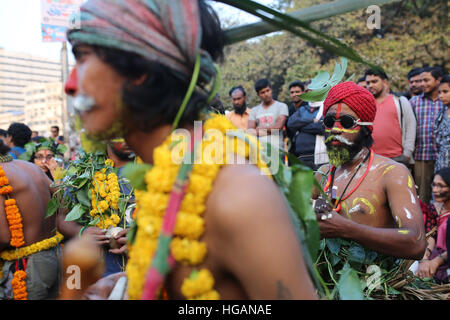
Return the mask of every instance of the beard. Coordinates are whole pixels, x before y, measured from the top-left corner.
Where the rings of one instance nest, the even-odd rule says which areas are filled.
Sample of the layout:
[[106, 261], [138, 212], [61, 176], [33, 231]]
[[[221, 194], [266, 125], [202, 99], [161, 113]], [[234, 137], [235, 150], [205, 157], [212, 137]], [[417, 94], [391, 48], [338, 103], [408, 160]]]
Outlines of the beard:
[[136, 154], [132, 151], [121, 151], [116, 148], [111, 144], [110, 143], [110, 147], [115, 156], [117, 156], [120, 160], [125, 161], [135, 160]]
[[[340, 136], [331, 135], [327, 136], [325, 142], [329, 159], [329, 163], [334, 166], [338, 167], [353, 160], [356, 156], [362, 149], [364, 145], [364, 136], [360, 130], [357, 137], [353, 143], [344, 138]], [[338, 146], [333, 146], [331, 143], [334, 141], [338, 141], [344, 144]]]
[[245, 113], [243, 112], [245, 112], [247, 108], [246, 103], [244, 103], [242, 107], [240, 107], [234, 106], [234, 109], [235, 113], [241, 115]]

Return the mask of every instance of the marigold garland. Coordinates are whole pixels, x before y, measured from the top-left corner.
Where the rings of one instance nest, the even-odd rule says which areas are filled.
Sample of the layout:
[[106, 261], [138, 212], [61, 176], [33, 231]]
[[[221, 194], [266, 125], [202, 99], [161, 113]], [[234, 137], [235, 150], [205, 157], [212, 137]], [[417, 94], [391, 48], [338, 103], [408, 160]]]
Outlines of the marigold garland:
[[[207, 252], [207, 244], [199, 240], [205, 231], [205, 224], [202, 216], [206, 208], [205, 204], [219, 170], [227, 161], [227, 155], [234, 154], [248, 158], [250, 147], [248, 142], [244, 142], [238, 138], [226, 136], [227, 130], [236, 130], [235, 126], [224, 116], [215, 115], [204, 123], [204, 129], [205, 135], [196, 151], [196, 157], [201, 160], [193, 165], [188, 187], [177, 216], [173, 238], [170, 245], [171, 253], [176, 261], [194, 267], [198, 266], [203, 262]], [[129, 281], [129, 299], [140, 299], [147, 271], [156, 248], [158, 239], [169, 199], [169, 194], [176, 179], [180, 164], [174, 163], [172, 158], [174, 151], [171, 147], [171, 136], [160, 145], [153, 152], [154, 166], [144, 174], [147, 187], [146, 191], [136, 190], [135, 194], [137, 205], [136, 213], [137, 230], [135, 242], [129, 249], [129, 260], [126, 269]], [[184, 280], [180, 291], [189, 299], [220, 299], [219, 293], [214, 289], [214, 278], [209, 270], [203, 268], [199, 271], [194, 271], [190, 277]], [[266, 164], [262, 159], [258, 151], [262, 148], [258, 140], [254, 136], [245, 135], [249, 142], [257, 148], [257, 166], [265, 173], [270, 172]], [[208, 136], [208, 131], [219, 133], [222, 141], [215, 135]], [[180, 142], [177, 146], [181, 151], [185, 147]]]
[[[107, 168], [102, 168], [101, 170], [94, 173], [94, 177], [92, 182], [92, 186], [90, 189], [92, 210], [91, 208], [90, 215], [94, 218], [92, 219], [100, 218], [100, 221], [95, 225], [102, 229], [107, 229], [110, 227], [115, 227], [119, 224], [121, 219], [118, 214], [114, 213], [108, 215], [104, 215], [109, 208], [113, 212], [117, 211], [120, 194], [120, 190], [118, 178], [116, 174], [112, 172], [106, 175]], [[107, 167], [114, 168], [114, 163], [112, 159], [108, 159], [104, 162]]]
[[[6, 200], [4, 201], [5, 211], [11, 235], [10, 245], [16, 249], [10, 250], [5, 250], [0, 252], [0, 259], [8, 261], [18, 260], [22, 258], [43, 250], [47, 250], [57, 245], [64, 237], [58, 232], [54, 237], [38, 242], [26, 247], [22, 247], [25, 243], [24, 239], [22, 219], [20, 212], [15, 199], [9, 196], [13, 192], [13, 188], [9, 185], [9, 181], [2, 167], [0, 165], [0, 194], [6, 196]], [[13, 296], [15, 300], [27, 300], [28, 294], [27, 295], [26, 281], [27, 273], [23, 270], [16, 270], [13, 275], [13, 278], [11, 284], [13, 291]], [[0, 262], [0, 279], [3, 275], [2, 271], [3, 262]], [[26, 269], [26, 263], [23, 268]]]

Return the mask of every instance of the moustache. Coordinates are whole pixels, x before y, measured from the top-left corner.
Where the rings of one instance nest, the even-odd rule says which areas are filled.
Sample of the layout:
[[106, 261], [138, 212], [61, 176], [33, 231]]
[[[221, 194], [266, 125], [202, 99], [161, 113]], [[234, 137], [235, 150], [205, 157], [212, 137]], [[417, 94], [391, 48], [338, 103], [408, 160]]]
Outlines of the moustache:
[[331, 135], [325, 140], [325, 144], [331, 144], [331, 142], [336, 141], [340, 142], [346, 145], [350, 146], [354, 145], [354, 142], [349, 141], [349, 140], [342, 136], [338, 135]]

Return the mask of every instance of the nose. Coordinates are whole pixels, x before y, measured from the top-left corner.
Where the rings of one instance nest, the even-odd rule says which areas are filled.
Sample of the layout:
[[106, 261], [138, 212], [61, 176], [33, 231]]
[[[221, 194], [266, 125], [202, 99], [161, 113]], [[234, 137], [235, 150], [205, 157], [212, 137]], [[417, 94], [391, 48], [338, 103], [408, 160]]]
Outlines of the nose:
[[70, 74], [65, 84], [65, 85], [64, 89], [66, 94], [72, 96], [76, 94], [78, 90], [77, 86], [78, 82], [77, 74], [77, 70], [75, 67]]

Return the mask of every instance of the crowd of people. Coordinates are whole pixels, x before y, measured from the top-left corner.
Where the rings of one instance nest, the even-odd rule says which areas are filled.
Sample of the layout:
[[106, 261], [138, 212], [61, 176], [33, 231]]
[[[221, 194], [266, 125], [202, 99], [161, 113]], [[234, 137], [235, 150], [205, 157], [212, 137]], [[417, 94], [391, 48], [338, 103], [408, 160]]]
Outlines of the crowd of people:
[[[449, 110], [449, 77], [438, 67], [414, 69], [408, 74], [409, 91], [399, 94], [392, 91], [386, 73], [369, 69], [358, 82], [345, 81], [332, 87], [324, 101], [302, 102], [301, 94], [309, 91], [307, 82], [295, 81], [289, 85], [290, 105], [274, 99], [270, 80], [258, 79], [253, 87], [262, 103], [249, 109], [246, 90], [240, 85], [230, 88], [229, 95], [234, 109], [221, 116], [222, 103], [211, 101], [210, 84], [218, 74], [213, 63], [223, 56], [224, 35], [214, 11], [203, 1], [114, 1], [95, 0], [84, 3], [80, 11], [80, 27], [67, 31], [77, 63], [65, 87], [66, 93], [74, 97], [74, 107], [83, 126], [83, 139], [105, 143], [105, 150], [80, 150], [74, 161], [70, 161], [57, 127], [51, 127], [51, 138], [33, 136], [26, 124], [15, 123], [0, 133], [0, 285], [0, 299], [107, 299], [112, 292], [117, 299], [321, 299], [309, 247], [304, 244], [302, 224], [282, 192], [264, 157], [258, 154], [252, 162], [251, 148], [263, 149], [270, 145], [279, 151], [283, 166], [292, 166], [284, 152], [293, 155], [312, 170], [322, 190], [314, 186], [305, 204], [312, 207], [322, 239], [347, 239], [385, 256], [417, 261], [417, 267], [410, 270], [420, 278], [433, 278], [436, 284], [448, 284], [448, 219], [450, 215]], [[68, 288], [66, 261], [81, 268], [83, 279], [93, 280], [80, 287]], [[98, 257], [87, 254], [85, 243], [102, 250]], [[172, 140], [176, 128], [189, 138], [182, 140]], [[179, 151], [184, 158], [198, 161], [175, 162], [173, 155]], [[243, 161], [227, 163], [228, 153]], [[195, 129], [194, 121], [202, 121], [203, 132]], [[210, 152], [199, 159], [197, 149]], [[129, 12], [128, 19], [122, 19], [120, 12]], [[140, 32], [143, 21], [147, 32]]]

